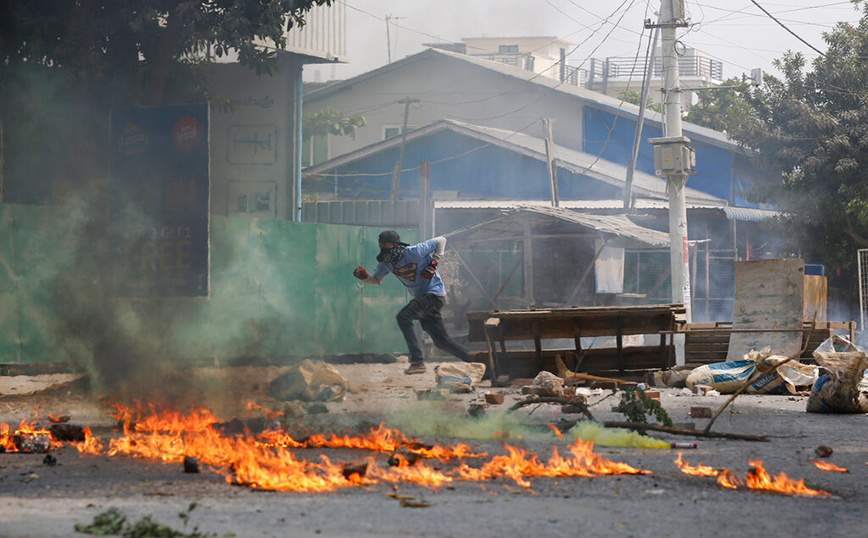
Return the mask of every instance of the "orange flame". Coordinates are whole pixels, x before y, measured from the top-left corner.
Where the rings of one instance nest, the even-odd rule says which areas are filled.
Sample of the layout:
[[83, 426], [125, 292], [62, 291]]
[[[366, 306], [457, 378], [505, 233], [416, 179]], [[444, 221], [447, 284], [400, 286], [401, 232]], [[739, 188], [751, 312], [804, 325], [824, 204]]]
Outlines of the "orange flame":
[[822, 470], [829, 471], [834, 471], [838, 472], [849, 473], [848, 469], [839, 466], [831, 462], [822, 461], [818, 459], [814, 459], [814, 463], [816, 467]]
[[[13, 432], [8, 424], [4, 423], [0, 423], [0, 446], [7, 452], [18, 452], [19, 449], [15, 442], [15, 437], [27, 436], [34, 437], [42, 435], [46, 436], [50, 439], [50, 430], [38, 427], [36, 418], [29, 423], [23, 419], [17, 428]], [[55, 448], [63, 444], [50, 440], [50, 448]]]
[[90, 428], [84, 425], [83, 429], [85, 440], [77, 443], [72, 443], [75, 448], [81, 453], [96, 455], [101, 454], [104, 449], [103, 445], [100, 439], [93, 436]]
[[769, 475], [763, 467], [761, 460], [751, 460], [750, 463], [752, 467], [747, 474], [746, 482], [749, 488], [790, 494], [794, 494], [812, 496], [832, 496], [827, 492], [806, 487], [803, 479], [797, 481], [789, 478], [783, 471], [779, 474], [773, 477]]
[[555, 426], [551, 424], [548, 424], [548, 428], [559, 438], [563, 438], [563, 435], [561, 431]]
[[[488, 480], [499, 477], [509, 478], [521, 487], [529, 489], [531, 477], [589, 476], [596, 474], [650, 474], [626, 464], [607, 460], [593, 452], [593, 443], [578, 439], [567, 447], [567, 457], [561, 456], [556, 448], [546, 463], [526, 449], [503, 444], [505, 454], [491, 457], [484, 453], [475, 453], [465, 442], [452, 445], [426, 445], [382, 424], [363, 435], [314, 435], [301, 441], [282, 431], [267, 431], [255, 436], [248, 431], [235, 435], [227, 435], [220, 429], [218, 419], [207, 409], [196, 409], [183, 413], [176, 411], [157, 411], [153, 405], [132, 408], [116, 405], [114, 414], [122, 423], [123, 435], [108, 440], [107, 447], [85, 427], [85, 441], [73, 444], [80, 453], [134, 456], [170, 463], [179, 463], [187, 456], [196, 458], [201, 464], [224, 476], [227, 482], [268, 490], [318, 492], [365, 484], [412, 482], [434, 488], [458, 480]], [[384, 467], [378, 466], [374, 455], [367, 456], [365, 473], [348, 472], [342, 464], [333, 462], [324, 455], [313, 461], [300, 459], [293, 450], [313, 447], [353, 448], [381, 452], [403, 451], [445, 463], [454, 459], [460, 460], [457, 466], [446, 469], [437, 469], [420, 460], [411, 465], [405, 458], [404, 465]], [[476, 467], [469, 466], [464, 458], [489, 458]], [[8, 426], [3, 425], [3, 440], [10, 438]]]
[[273, 419], [284, 415], [284, 413], [268, 409], [264, 407], [257, 404], [250, 399], [247, 404], [247, 411], [260, 411], [268, 419]]
[[804, 484], [804, 480], [795, 480], [788, 477], [784, 471], [775, 476], [770, 476], [764, 468], [761, 460], [751, 460], [750, 464], [752, 468], [748, 471], [744, 480], [733, 475], [724, 468], [718, 477], [718, 482], [721, 486], [732, 489], [743, 486], [753, 489], [793, 495], [816, 496], [831, 496], [831, 494], [822, 490], [815, 490], [808, 487]]
[[726, 469], [722, 469], [719, 474], [717, 481], [722, 487], [730, 489], [736, 489], [740, 485], [744, 485], [744, 482], [730, 472]]
[[692, 466], [687, 463], [682, 461], [682, 452], [678, 450], [678, 457], [673, 462], [679, 467], [683, 473], [691, 475], [714, 477], [720, 475], [721, 471], [709, 466], [704, 465], [700, 462], [697, 466]]

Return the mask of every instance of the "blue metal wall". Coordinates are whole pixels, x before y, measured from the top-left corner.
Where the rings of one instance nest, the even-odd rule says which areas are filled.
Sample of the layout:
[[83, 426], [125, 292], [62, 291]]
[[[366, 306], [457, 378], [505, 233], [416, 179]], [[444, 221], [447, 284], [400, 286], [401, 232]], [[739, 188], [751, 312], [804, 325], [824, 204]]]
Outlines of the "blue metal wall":
[[[402, 173], [399, 191], [400, 198], [419, 198], [419, 162], [430, 162], [430, 190], [455, 191], [483, 199], [550, 200], [550, 185], [545, 162], [505, 149], [487, 144], [477, 139], [449, 131], [441, 131], [424, 139], [408, 142], [405, 147], [402, 169], [408, 170]], [[395, 148], [350, 163], [335, 170], [336, 179], [326, 178], [318, 182], [314, 189], [305, 192], [336, 192], [339, 198], [381, 199], [389, 197], [394, 166], [399, 157], [399, 149]], [[621, 190], [594, 179], [558, 170], [559, 191], [561, 199], [593, 199], [618, 197]]]
[[[726, 149], [692, 140], [691, 144], [695, 147], [697, 173], [690, 176], [687, 185], [694, 189], [717, 196], [725, 200], [730, 200], [732, 191], [732, 205], [744, 207], [764, 207], [763, 205], [746, 201], [743, 192], [759, 181], [765, 181], [764, 175], [752, 167], [745, 156]], [[636, 127], [636, 119], [618, 116], [611, 112], [584, 106], [583, 115], [583, 148], [586, 153], [598, 155], [607, 160], [626, 165], [631, 157]], [[653, 149], [647, 139], [663, 136], [661, 129], [646, 124], [643, 128], [636, 169], [653, 175], [655, 173], [653, 165]]]

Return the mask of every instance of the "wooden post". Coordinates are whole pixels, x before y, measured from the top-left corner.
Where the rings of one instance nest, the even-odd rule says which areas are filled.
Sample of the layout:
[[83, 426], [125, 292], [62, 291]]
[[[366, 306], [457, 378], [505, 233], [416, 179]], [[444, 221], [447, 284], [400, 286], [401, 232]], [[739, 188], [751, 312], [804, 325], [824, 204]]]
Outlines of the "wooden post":
[[491, 332], [498, 329], [501, 319], [492, 317], [485, 320], [483, 325], [484, 329], [484, 333], [488, 349], [488, 365], [490, 369], [492, 387], [498, 378], [498, 364], [494, 343], [491, 337]]
[[524, 277], [525, 298], [529, 307], [535, 304], [534, 293], [533, 255], [532, 234], [532, 230], [529, 219], [526, 216], [523, 222], [524, 232], [523, 243]]
[[429, 194], [429, 162], [421, 162], [420, 167], [419, 205], [419, 240], [423, 241], [433, 237], [433, 232]]
[[559, 194], [557, 180], [557, 168], [554, 159], [554, 148], [552, 130], [552, 124], [553, 120], [549, 119], [542, 119], [545, 135], [545, 146], [548, 174], [550, 185], [551, 201], [552, 207], [559, 207]]

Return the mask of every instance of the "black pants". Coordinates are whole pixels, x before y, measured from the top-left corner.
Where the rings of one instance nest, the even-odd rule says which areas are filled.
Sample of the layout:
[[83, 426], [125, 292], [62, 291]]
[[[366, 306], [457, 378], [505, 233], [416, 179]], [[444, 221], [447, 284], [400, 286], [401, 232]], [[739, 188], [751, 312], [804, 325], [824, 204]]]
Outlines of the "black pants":
[[415, 298], [400, 311], [396, 317], [398, 325], [403, 334], [409, 349], [410, 357], [410, 362], [423, 362], [422, 352], [418, 344], [413, 325], [413, 320], [419, 320], [422, 328], [429, 334], [437, 347], [464, 361], [468, 361], [468, 353], [447, 334], [442, 318], [441, 311], [445, 303], [445, 297], [430, 294]]

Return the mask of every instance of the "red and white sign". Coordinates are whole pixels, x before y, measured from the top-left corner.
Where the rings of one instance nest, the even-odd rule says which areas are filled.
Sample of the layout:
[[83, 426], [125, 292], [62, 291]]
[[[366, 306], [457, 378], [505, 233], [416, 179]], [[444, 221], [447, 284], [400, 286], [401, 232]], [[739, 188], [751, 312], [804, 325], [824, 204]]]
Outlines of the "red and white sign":
[[181, 151], [189, 151], [195, 148], [199, 144], [203, 137], [203, 130], [196, 118], [189, 116], [184, 116], [177, 121], [173, 127], [173, 142]]

